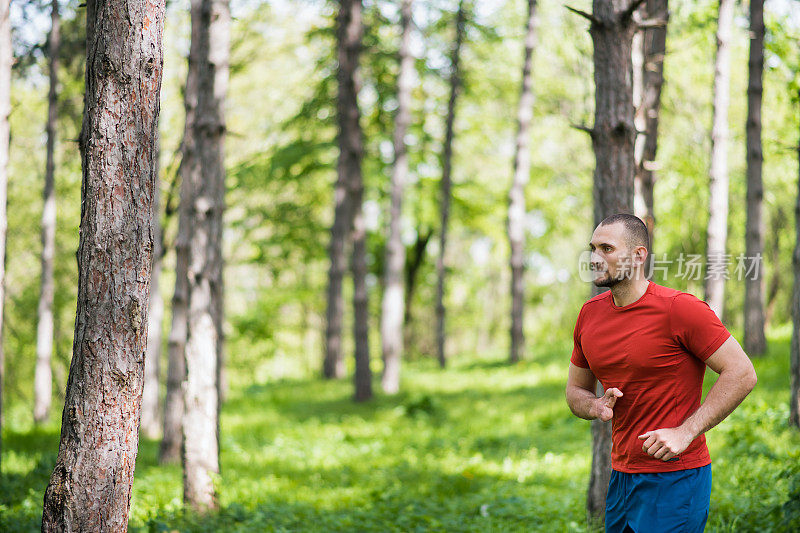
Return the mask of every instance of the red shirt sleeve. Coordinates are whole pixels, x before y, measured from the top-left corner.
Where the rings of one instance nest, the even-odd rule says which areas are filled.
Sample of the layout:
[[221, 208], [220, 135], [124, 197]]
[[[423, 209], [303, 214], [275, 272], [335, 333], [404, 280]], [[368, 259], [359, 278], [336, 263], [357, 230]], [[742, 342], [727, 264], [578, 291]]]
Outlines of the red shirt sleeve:
[[589, 368], [589, 365], [586, 359], [581, 346], [581, 330], [583, 307], [578, 316], [573, 334], [574, 344], [572, 355], [570, 361], [575, 365], [584, 368]]
[[704, 361], [716, 351], [731, 335], [707, 303], [688, 293], [682, 293], [674, 298], [670, 310], [670, 317], [672, 336], [690, 353]]

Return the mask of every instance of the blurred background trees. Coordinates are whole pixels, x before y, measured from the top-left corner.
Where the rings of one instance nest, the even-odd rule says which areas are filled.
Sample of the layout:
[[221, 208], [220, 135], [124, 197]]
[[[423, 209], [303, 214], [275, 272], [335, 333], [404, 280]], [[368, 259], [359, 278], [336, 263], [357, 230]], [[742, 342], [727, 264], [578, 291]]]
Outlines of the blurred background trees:
[[[158, 297], [165, 306], [164, 318], [149, 325], [152, 343], [149, 369], [163, 368], [156, 401], [148, 399], [142, 428], [152, 439], [161, 434], [162, 461], [175, 462], [179, 456], [190, 298], [189, 270], [194, 206], [183, 201], [192, 174], [213, 165], [199, 160], [196, 128], [224, 131], [224, 217], [219, 228], [225, 306], [215, 311], [217, 348], [218, 391], [294, 378], [355, 376], [358, 359], [361, 400], [371, 397], [372, 375], [382, 375], [385, 393], [402, 392], [405, 378], [399, 362], [449, 361], [478, 354], [525, 361], [539, 348], [569, 340], [577, 312], [591, 291], [578, 275], [578, 263], [596, 221], [615, 209], [635, 210], [652, 228], [654, 281], [705, 297], [733, 331], [745, 330], [745, 280], [734, 275], [738, 256], [762, 250], [760, 312], [749, 331], [777, 334], [792, 328], [792, 259], [796, 241], [789, 221], [797, 196], [797, 91], [800, 21], [796, 1], [771, 0], [764, 3], [763, 68], [747, 59], [763, 46], [750, 38], [751, 6], [727, 1], [573, 2], [571, 7], [599, 20], [610, 5], [632, 22], [603, 29], [553, 2], [535, 2], [519, 0], [442, 0], [337, 2], [320, 0], [231, 1], [230, 76], [222, 125], [198, 113], [200, 82], [188, 0], [174, 0], [167, 5], [164, 78], [161, 96], [159, 209], [154, 232], [164, 239]], [[11, 80], [7, 266], [3, 340], [6, 374], [2, 397], [6, 423], [21, 430], [31, 427], [34, 410], [44, 426], [56, 424], [64, 402], [77, 300], [76, 251], [80, 219], [81, 171], [78, 147], [84, 91], [85, 9], [77, 1], [15, 2], [12, 7], [14, 65]], [[604, 87], [625, 101], [623, 151], [600, 146], [614, 136], [614, 120], [604, 134]], [[620, 153], [609, 192], [621, 201], [613, 208], [596, 189], [597, 173], [615, 160], [608, 150]], [[602, 41], [621, 47], [625, 62], [598, 69], [593, 47]], [[748, 199], [761, 202], [762, 244], [746, 246], [747, 229], [760, 223], [747, 215]], [[340, 8], [358, 6], [361, 22], [344, 35]], [[41, 196], [52, 167], [56, 226], [50, 240], [49, 196]], [[703, 276], [725, 257], [730, 277], [712, 283]], [[34, 386], [38, 367], [51, 369], [52, 392]], [[52, 357], [46, 364], [46, 321], [48, 307], [52, 315]], [[707, 258], [696, 277], [685, 275], [690, 257]], [[760, 105], [754, 101], [756, 73], [764, 72]], [[52, 304], [46, 303], [48, 271], [52, 267]], [[754, 178], [763, 154], [760, 192]], [[762, 108], [759, 134], [751, 116]], [[48, 415], [40, 415], [48, 398], [54, 403]]]

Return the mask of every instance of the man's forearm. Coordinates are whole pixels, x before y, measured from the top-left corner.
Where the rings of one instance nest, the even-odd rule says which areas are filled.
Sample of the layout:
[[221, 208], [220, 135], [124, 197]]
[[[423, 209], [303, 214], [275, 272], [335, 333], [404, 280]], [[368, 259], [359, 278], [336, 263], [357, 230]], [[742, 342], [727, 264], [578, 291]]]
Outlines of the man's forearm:
[[702, 404], [681, 426], [692, 434], [692, 440], [715, 426], [723, 420], [739, 405], [755, 386], [756, 382], [756, 377], [754, 372], [748, 370], [736, 371], [731, 370], [722, 372]]
[[589, 420], [597, 419], [596, 408], [596, 404], [597, 396], [593, 393], [585, 389], [578, 387], [571, 387], [567, 389], [566, 396], [567, 402], [570, 409], [577, 417]]

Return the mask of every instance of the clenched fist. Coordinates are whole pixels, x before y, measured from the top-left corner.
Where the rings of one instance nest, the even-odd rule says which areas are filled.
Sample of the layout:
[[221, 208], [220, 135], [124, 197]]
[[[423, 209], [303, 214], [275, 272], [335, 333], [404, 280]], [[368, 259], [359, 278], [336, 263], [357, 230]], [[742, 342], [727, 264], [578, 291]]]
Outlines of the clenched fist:
[[656, 430], [647, 432], [639, 436], [639, 439], [644, 441], [643, 446], [643, 451], [655, 458], [663, 461], [667, 461], [683, 452], [690, 445], [694, 438], [691, 433], [680, 428], [663, 428]]

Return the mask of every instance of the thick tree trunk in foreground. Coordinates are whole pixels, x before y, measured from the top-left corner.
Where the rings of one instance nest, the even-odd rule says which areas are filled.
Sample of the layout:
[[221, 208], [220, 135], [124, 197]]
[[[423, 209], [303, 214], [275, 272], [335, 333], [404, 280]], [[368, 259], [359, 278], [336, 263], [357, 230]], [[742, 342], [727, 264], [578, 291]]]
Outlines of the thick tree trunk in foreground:
[[[6, 213], [10, 130], [9, 127], [9, 117], [11, 109], [10, 100], [10, 87], [12, 60], [10, 15], [9, 17], [10, 4], [9, 0], [0, 0], [0, 435], [2, 435], [4, 372], [3, 326], [5, 259], [5, 250], [7, 226], [7, 218]], [[2, 440], [0, 436], [0, 453], [2, 450]]]
[[154, 189], [153, 154], [156, 140], [162, 70], [162, 42], [164, 2], [111, 1], [101, 4], [87, 1], [87, 53], [85, 107], [80, 143], [83, 173], [80, 239], [78, 251], [79, 281], [73, 352], [67, 385], [59, 450], [55, 468], [45, 493], [42, 531], [126, 531], [138, 442], [138, 430], [147, 330], [147, 307], [153, 246], [151, 218]]
[[411, 33], [413, 0], [403, 0], [401, 7], [401, 40], [398, 54], [400, 66], [397, 93], [398, 103], [393, 140], [395, 158], [391, 182], [391, 202], [389, 232], [386, 247], [384, 296], [382, 302], [381, 327], [382, 352], [384, 364], [382, 379], [382, 389], [388, 394], [394, 394], [399, 391], [400, 367], [403, 350], [403, 332], [404, 300], [402, 279], [405, 262], [405, 248], [401, 238], [401, 224], [403, 196], [408, 172], [408, 159], [405, 138], [410, 121], [411, 89], [414, 59], [409, 50]]
[[176, 463], [180, 460], [183, 435], [182, 425], [184, 409], [184, 398], [183, 387], [186, 377], [185, 347], [187, 339], [189, 242], [191, 234], [192, 220], [192, 185], [200, 171], [200, 165], [196, 144], [194, 123], [198, 104], [198, 69], [199, 65], [200, 25], [192, 24], [186, 83], [184, 90], [184, 100], [185, 120], [183, 137], [181, 145], [181, 161], [179, 169], [181, 182], [178, 209], [178, 230], [175, 240], [175, 283], [171, 306], [172, 313], [170, 334], [168, 340], [168, 364], [165, 401], [163, 434], [159, 454], [159, 462], [163, 464]]
[[147, 349], [145, 359], [145, 373], [141, 412], [140, 430], [147, 438], [157, 439], [161, 432], [161, 421], [159, 401], [160, 367], [162, 336], [162, 323], [164, 311], [164, 305], [160, 290], [160, 278], [162, 266], [162, 234], [160, 220], [160, 183], [159, 168], [160, 146], [157, 140], [157, 145], [154, 155], [155, 190], [153, 204], [153, 256], [149, 302]]
[[763, 160], [761, 133], [762, 82], [764, 58], [764, 31], [763, 10], [764, 0], [750, 0], [750, 36], [748, 100], [748, 113], [746, 126], [747, 148], [747, 200], [746, 255], [749, 265], [753, 266], [753, 275], [746, 276], [745, 289], [744, 349], [750, 356], [759, 356], [766, 353], [766, 342], [764, 327], [763, 263], [760, 258], [763, 253], [764, 223], [762, 214], [763, 194], [762, 168]]
[[[793, 287], [792, 310], [793, 332], [791, 342], [790, 364], [791, 380], [790, 409], [790, 425], [800, 429], [800, 142], [798, 142], [798, 191], [795, 206], [796, 240], [793, 257], [794, 283]], [[798, 91], [798, 100], [800, 103], [800, 91]]]
[[218, 355], [222, 340], [220, 336], [222, 260], [221, 246], [225, 180], [224, 157], [225, 128], [224, 105], [228, 85], [230, 29], [230, 12], [228, 0], [193, 0], [191, 5], [192, 27], [198, 26], [198, 100], [194, 124], [194, 137], [200, 169], [191, 175], [191, 233], [189, 245], [189, 284], [187, 338], [185, 351], [186, 371], [183, 429], [184, 502], [191, 508], [202, 511], [216, 508], [218, 504], [213, 479], [219, 472], [219, 438]]
[[58, 58], [60, 43], [60, 20], [58, 0], [53, 0], [51, 4], [51, 30], [49, 36], [49, 84], [48, 103], [45, 183], [44, 184], [41, 235], [42, 248], [41, 259], [40, 295], [38, 307], [37, 342], [37, 355], [34, 382], [34, 421], [38, 423], [44, 422], [49, 416], [52, 397], [52, 379], [51, 362], [53, 347], [53, 307], [54, 291], [53, 266], [55, 251], [56, 205], [54, 190], [54, 158], [57, 112]]
[[[635, 129], [632, 90], [632, 67], [631, 52], [633, 35], [636, 29], [631, 15], [641, 2], [636, 0], [593, 0], [593, 14], [579, 13], [591, 21], [590, 33], [593, 41], [595, 93], [595, 124], [589, 131], [596, 159], [594, 175], [594, 225], [596, 226], [606, 217], [616, 213], [633, 213], [633, 205], [635, 165], [634, 150]], [[604, 514], [606, 495], [610, 477], [611, 423], [594, 420], [592, 424], [593, 446], [592, 468], [587, 497], [587, 512], [592, 519], [601, 519]], [[593, 286], [593, 294], [600, 292]]]
[[525, 187], [529, 180], [530, 168], [529, 129], [532, 118], [534, 97], [532, 89], [532, 56], [536, 41], [536, 0], [528, 0], [528, 16], [527, 20], [521, 90], [517, 113], [517, 134], [515, 144], [514, 173], [509, 194], [509, 205], [507, 225], [510, 246], [511, 288], [512, 303], [511, 314], [511, 345], [509, 357], [511, 363], [518, 362], [524, 349], [524, 256], [525, 216], [526, 212], [525, 201]]
[[[713, 273], [722, 272], [727, 267], [725, 255], [727, 237], [729, 180], [727, 160], [728, 154], [728, 111], [730, 100], [730, 44], [734, 10], [734, 0], [720, 0], [716, 38], [717, 46], [713, 91], [713, 113], [711, 137], [711, 150], [709, 174], [709, 217], [707, 229], [707, 270]], [[721, 275], [714, 275], [705, 280], [705, 300], [721, 320], [724, 312], [725, 278]]]
[[437, 353], [439, 364], [443, 369], [446, 365], [445, 340], [445, 321], [446, 309], [444, 304], [445, 282], [445, 258], [451, 194], [452, 154], [455, 114], [457, 99], [461, 89], [460, 55], [465, 31], [466, 20], [465, 0], [460, 0], [456, 20], [456, 29], [455, 42], [451, 58], [450, 89], [442, 163], [443, 167], [443, 172], [441, 184], [441, 215], [439, 247], [439, 255], [437, 259], [436, 325], [437, 341]]

